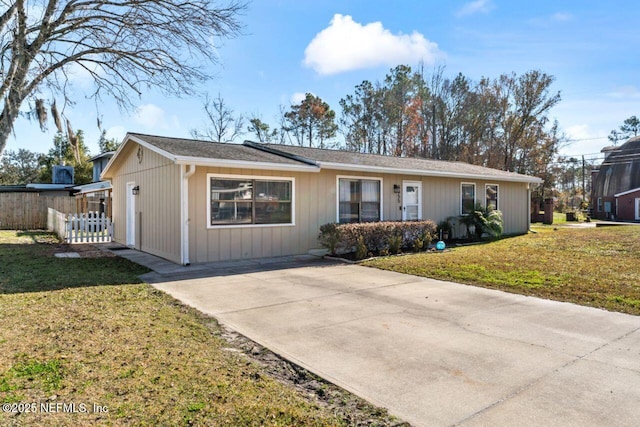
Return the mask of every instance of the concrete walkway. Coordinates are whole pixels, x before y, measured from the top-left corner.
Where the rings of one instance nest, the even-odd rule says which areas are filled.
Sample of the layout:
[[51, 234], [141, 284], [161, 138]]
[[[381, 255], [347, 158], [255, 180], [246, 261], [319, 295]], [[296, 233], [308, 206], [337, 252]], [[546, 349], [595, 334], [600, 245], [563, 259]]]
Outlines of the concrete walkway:
[[212, 277], [167, 281], [154, 285], [288, 359], [378, 405], [388, 408], [391, 413], [417, 426], [466, 425], [637, 426], [640, 418], [640, 317], [522, 296], [351, 265], [339, 265], [307, 260], [306, 266], [273, 264], [274, 268], [239, 269]]

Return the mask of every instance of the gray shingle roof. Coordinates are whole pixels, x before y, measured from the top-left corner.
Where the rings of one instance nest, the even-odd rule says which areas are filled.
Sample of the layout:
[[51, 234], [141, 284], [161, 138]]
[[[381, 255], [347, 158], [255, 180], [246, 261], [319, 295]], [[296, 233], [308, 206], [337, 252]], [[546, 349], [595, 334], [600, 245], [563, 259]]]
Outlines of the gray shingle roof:
[[441, 161], [425, 159], [387, 156], [381, 155], [358, 153], [346, 151], [302, 147], [274, 144], [257, 144], [265, 147], [275, 152], [279, 151], [314, 160], [322, 166], [327, 163], [338, 165], [345, 165], [345, 169], [349, 169], [349, 166], [384, 168], [399, 170], [424, 171], [424, 175], [435, 174], [448, 174], [462, 176], [483, 176], [490, 178], [504, 180], [537, 181], [536, 178], [525, 175], [459, 162]]
[[216, 159], [238, 161], [271, 163], [282, 164], [300, 165], [300, 162], [281, 156], [257, 150], [241, 144], [208, 142], [188, 139], [163, 137], [136, 133], [129, 133], [128, 135], [143, 141], [159, 149], [177, 157], [185, 157], [209, 159]]
[[255, 162], [278, 165], [282, 167], [314, 167], [350, 170], [363, 170], [367, 168], [384, 172], [383, 168], [396, 173], [404, 171], [416, 175], [432, 175], [492, 179], [506, 181], [539, 182], [538, 178], [464, 163], [357, 153], [347, 151], [333, 150], [274, 144], [253, 143], [248, 141], [243, 144], [220, 143], [133, 133], [127, 135], [151, 145], [176, 158], [186, 159], [211, 159], [234, 162]]

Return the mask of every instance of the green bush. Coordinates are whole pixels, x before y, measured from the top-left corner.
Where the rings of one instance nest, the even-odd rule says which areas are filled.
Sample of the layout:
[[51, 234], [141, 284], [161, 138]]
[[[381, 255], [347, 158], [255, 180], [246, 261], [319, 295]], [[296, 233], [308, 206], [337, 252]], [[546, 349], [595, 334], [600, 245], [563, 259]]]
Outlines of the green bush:
[[329, 223], [321, 226], [320, 231], [318, 238], [322, 246], [328, 249], [330, 254], [335, 255], [341, 238], [341, 233], [337, 223]]
[[319, 241], [322, 246], [326, 248], [333, 254], [337, 252], [344, 253], [356, 252], [360, 244], [360, 239], [365, 248], [373, 253], [397, 253], [403, 248], [411, 250], [415, 249], [416, 241], [421, 239], [425, 248], [434, 239], [436, 230], [435, 222], [428, 220], [422, 221], [409, 221], [405, 222], [393, 221], [363, 223], [336, 224], [334, 223], [326, 224], [320, 227]]
[[388, 242], [389, 252], [392, 254], [397, 254], [399, 253], [402, 246], [402, 236], [400, 235], [395, 235], [391, 237], [390, 237]]
[[500, 237], [503, 231], [503, 221], [502, 214], [499, 210], [495, 210], [491, 208], [484, 209], [480, 203], [476, 203], [475, 210], [468, 214], [460, 217], [460, 222], [466, 226], [468, 237], [480, 241], [485, 233], [491, 236]]
[[368, 250], [366, 244], [365, 244], [363, 236], [359, 236], [357, 242], [355, 254], [355, 257], [357, 260], [361, 260], [367, 257], [368, 253]]

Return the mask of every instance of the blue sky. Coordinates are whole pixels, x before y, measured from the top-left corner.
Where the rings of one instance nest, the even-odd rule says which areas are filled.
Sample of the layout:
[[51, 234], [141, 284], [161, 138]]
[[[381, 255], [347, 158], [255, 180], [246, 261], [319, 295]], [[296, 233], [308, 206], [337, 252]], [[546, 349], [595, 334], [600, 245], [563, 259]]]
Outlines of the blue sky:
[[[201, 88], [215, 96], [218, 92], [236, 113], [259, 114], [265, 122], [276, 125], [280, 105], [287, 107], [307, 91], [318, 95], [339, 113], [339, 101], [364, 80], [382, 80], [390, 68], [401, 63], [415, 66], [422, 61], [427, 69], [445, 65], [445, 75], [453, 76], [460, 72], [474, 80], [512, 72], [521, 74], [534, 68], [555, 76], [553, 90], [561, 92], [562, 100], [549, 114], [558, 120], [563, 131], [574, 141], [562, 151], [573, 155], [596, 153], [608, 143], [606, 136], [631, 115], [640, 115], [640, 33], [637, 29], [640, 4], [633, 1], [513, 1], [491, 0], [460, 1], [296, 0], [254, 0], [240, 19], [244, 26], [244, 35], [223, 42], [218, 50], [221, 64], [211, 69], [217, 76]], [[98, 131], [95, 118], [100, 115], [110, 137], [121, 138], [129, 131], [188, 138], [190, 129], [203, 126], [202, 98], [181, 99], [165, 96], [150, 89], [135, 101], [136, 110], [123, 112], [107, 99], [97, 104], [83, 97], [89, 83], [81, 73], [73, 77], [77, 103], [65, 111], [75, 128], [84, 129], [91, 153], [97, 153]], [[7, 144], [8, 149], [24, 148], [44, 152], [51, 148], [53, 132], [41, 133], [36, 124], [23, 119], [15, 126], [15, 136]], [[252, 137], [248, 134], [239, 140]]]

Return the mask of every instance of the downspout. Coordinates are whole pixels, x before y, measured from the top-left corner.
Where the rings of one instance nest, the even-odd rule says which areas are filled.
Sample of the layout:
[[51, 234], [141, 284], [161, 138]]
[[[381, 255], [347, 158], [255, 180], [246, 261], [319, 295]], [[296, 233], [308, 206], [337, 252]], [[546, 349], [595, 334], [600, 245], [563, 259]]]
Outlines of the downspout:
[[532, 208], [531, 201], [531, 184], [530, 182], [527, 186], [527, 195], [528, 201], [527, 206], [528, 204], [527, 224], [527, 230], [531, 232], [531, 211], [532, 213], [531, 206]]
[[180, 165], [181, 183], [181, 208], [180, 215], [181, 231], [180, 229], [181, 237], [181, 264], [186, 266], [190, 265], [189, 252], [189, 225], [190, 221], [189, 216], [189, 189], [188, 180], [195, 172], [196, 166], [192, 164], [188, 165]]

